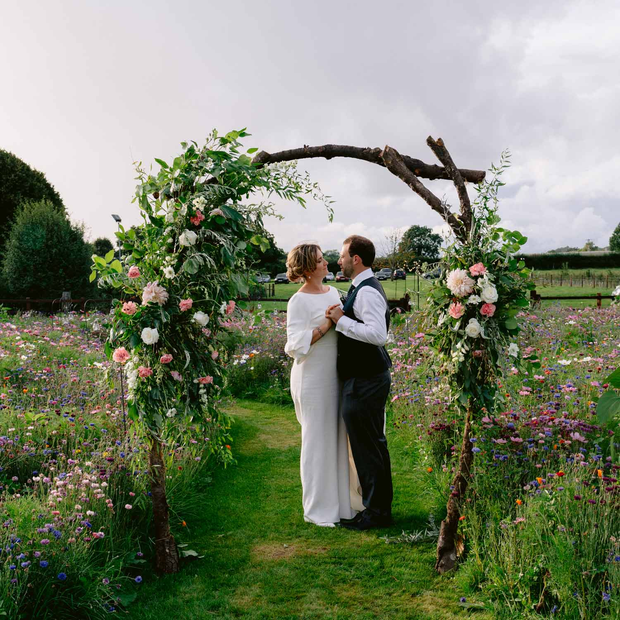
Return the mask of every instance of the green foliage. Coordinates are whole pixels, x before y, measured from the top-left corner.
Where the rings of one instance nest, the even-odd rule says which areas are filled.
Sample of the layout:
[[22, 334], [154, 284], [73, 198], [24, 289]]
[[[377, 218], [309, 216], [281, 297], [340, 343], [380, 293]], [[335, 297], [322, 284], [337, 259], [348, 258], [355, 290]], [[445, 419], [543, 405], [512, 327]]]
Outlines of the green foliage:
[[34, 169], [10, 152], [0, 149], [0, 256], [3, 251], [3, 247], [10, 228], [19, 206], [26, 202], [49, 201], [59, 213], [64, 213], [65, 209], [62, 200], [54, 188], [46, 179], [44, 174]]
[[[125, 299], [143, 300], [129, 311], [120, 299], [113, 307], [114, 317], [107, 348], [108, 357], [123, 349], [131, 356], [126, 366], [130, 398], [129, 415], [147, 425], [151, 433], [160, 434], [192, 419], [210, 439], [210, 446], [224, 463], [231, 460], [228, 438], [228, 419], [218, 406], [220, 393], [226, 378], [224, 338], [236, 297], [248, 295], [255, 263], [270, 247], [269, 237], [262, 224], [263, 217], [273, 209], [269, 199], [273, 195], [305, 204], [304, 195], [315, 194], [320, 190], [306, 177], [297, 173], [294, 164], [259, 167], [241, 149], [239, 139], [249, 135], [242, 129], [220, 136], [214, 131], [202, 148], [194, 142], [182, 144], [183, 152], [170, 163], [160, 159], [158, 173], [148, 173], [139, 165], [135, 199], [143, 219], [143, 225], [127, 230], [121, 226], [117, 235], [123, 250], [121, 263], [110, 253], [104, 257], [93, 256], [93, 280], [98, 273], [100, 284], [113, 287]], [[257, 196], [265, 198], [260, 203], [248, 203]], [[169, 361], [160, 361], [163, 355], [170, 356]]]
[[70, 291], [74, 297], [84, 295], [92, 290], [88, 282], [90, 262], [90, 246], [85, 242], [82, 228], [71, 223], [63, 212], [58, 210], [57, 206], [48, 200], [23, 204], [18, 211], [6, 245], [2, 265], [2, 275], [6, 286], [11, 295], [22, 297], [33, 297], [53, 298], [60, 297], [63, 291]]
[[609, 247], [610, 251], [620, 253], [620, 222], [612, 234], [609, 241]]
[[439, 260], [439, 253], [442, 242], [442, 237], [432, 232], [430, 228], [425, 226], [413, 225], [405, 232], [399, 245], [399, 253], [414, 256], [416, 260], [423, 262], [435, 262]]
[[[446, 249], [442, 262], [447, 274], [434, 282], [428, 298], [427, 316], [432, 328], [431, 335], [433, 347], [437, 353], [438, 374], [444, 375], [450, 385], [453, 402], [462, 407], [470, 405], [477, 414], [483, 407], [490, 411], [501, 401], [501, 394], [497, 388], [497, 376], [504, 374], [510, 357], [513, 363], [518, 363], [519, 353], [514, 340], [520, 329], [517, 316], [521, 310], [529, 306], [527, 291], [534, 286], [529, 282], [530, 271], [515, 256], [528, 239], [520, 233], [499, 228], [497, 191], [503, 184], [500, 180], [501, 175], [509, 165], [509, 153], [503, 153], [499, 166], [490, 168], [493, 175], [478, 188], [478, 196], [473, 206], [472, 228], [467, 244], [456, 241]], [[455, 279], [461, 280], [460, 289]]]
[[264, 249], [264, 245], [257, 248], [255, 261], [252, 266], [255, 271], [268, 274], [273, 277], [278, 273], [286, 271], [286, 254], [282, 249], [277, 246], [274, 236], [267, 231], [264, 231], [263, 236], [268, 242], [268, 247]]
[[612, 252], [599, 255], [575, 254], [519, 254], [517, 258], [524, 261], [526, 265], [529, 269], [545, 270], [564, 269], [588, 269], [615, 268], [620, 267], [620, 252]]

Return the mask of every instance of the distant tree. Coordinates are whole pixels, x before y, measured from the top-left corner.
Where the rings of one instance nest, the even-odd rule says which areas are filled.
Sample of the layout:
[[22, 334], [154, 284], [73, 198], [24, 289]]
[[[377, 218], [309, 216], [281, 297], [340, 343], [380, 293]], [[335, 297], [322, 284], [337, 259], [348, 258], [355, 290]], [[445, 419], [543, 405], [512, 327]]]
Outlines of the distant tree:
[[110, 250], [114, 250], [114, 247], [112, 243], [108, 238], [104, 237], [97, 238], [92, 244], [93, 253], [99, 256], [104, 257]]
[[553, 254], [570, 253], [579, 252], [580, 250], [579, 248], [570, 246], [566, 246], [554, 249], [548, 251], [547, 254]]
[[24, 203], [18, 210], [6, 244], [2, 265], [2, 274], [5, 285], [12, 295], [20, 297], [26, 296], [52, 298], [59, 297], [63, 291], [71, 291], [73, 296], [86, 294], [93, 291], [89, 281], [92, 248], [84, 239], [84, 233], [82, 228], [71, 223], [63, 212], [59, 211], [56, 205], [49, 201]]
[[590, 239], [588, 239], [582, 249], [582, 251], [596, 251], [601, 249]]
[[385, 265], [393, 270], [400, 266], [400, 256], [401, 252], [400, 248], [403, 237], [403, 229], [392, 228], [386, 233], [383, 240], [379, 245], [379, 251], [381, 254], [382, 261]]
[[423, 226], [413, 225], [405, 232], [399, 245], [400, 252], [415, 256], [416, 260], [423, 262], [434, 262], [439, 260], [442, 237], [438, 234], [433, 233], [429, 227]]
[[266, 237], [269, 242], [269, 248], [263, 251], [258, 245], [255, 249], [255, 260], [252, 267], [256, 272], [267, 273], [272, 276], [278, 273], [286, 271], [286, 253], [277, 246], [274, 236], [270, 232], [265, 232], [262, 236]]
[[338, 262], [340, 255], [339, 250], [334, 249], [330, 250], [323, 251], [324, 257], [328, 264], [328, 270], [333, 273], [337, 273], [340, 269]]
[[610, 237], [609, 245], [609, 249], [613, 252], [620, 252], [620, 222]]
[[54, 188], [46, 179], [44, 174], [34, 169], [10, 152], [0, 149], [0, 256], [2, 255], [4, 246], [10, 230], [10, 226], [14, 218], [16, 211], [20, 205], [27, 201], [39, 201], [46, 200], [60, 213], [64, 214], [65, 208], [59, 195]]

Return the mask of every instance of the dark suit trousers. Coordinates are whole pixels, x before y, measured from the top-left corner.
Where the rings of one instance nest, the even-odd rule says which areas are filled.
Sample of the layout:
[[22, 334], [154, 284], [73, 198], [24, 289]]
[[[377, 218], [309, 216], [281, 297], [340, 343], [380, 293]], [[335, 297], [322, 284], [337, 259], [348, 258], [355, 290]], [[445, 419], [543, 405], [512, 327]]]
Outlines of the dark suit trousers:
[[341, 410], [348, 434], [352, 452], [362, 489], [362, 497], [364, 506], [377, 515], [390, 516], [393, 493], [390, 458], [384, 431], [385, 407], [391, 384], [390, 372], [388, 370], [371, 378], [351, 378], [343, 382]]

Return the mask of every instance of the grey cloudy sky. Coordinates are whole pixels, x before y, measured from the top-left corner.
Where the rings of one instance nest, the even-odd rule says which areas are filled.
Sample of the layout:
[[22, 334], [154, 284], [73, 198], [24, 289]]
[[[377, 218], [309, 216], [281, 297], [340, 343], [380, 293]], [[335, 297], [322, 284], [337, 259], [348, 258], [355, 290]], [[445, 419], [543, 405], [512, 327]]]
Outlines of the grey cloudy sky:
[[[615, 185], [620, 173], [620, 127], [617, 118], [620, 101], [620, 4], [616, 0], [523, 2], [456, 1], [284, 0], [239, 1], [157, 0], [0, 0], [3, 28], [0, 43], [0, 145], [43, 172], [60, 193], [73, 220], [84, 221], [94, 236], [113, 236], [115, 226], [110, 213], [118, 213], [128, 225], [139, 221], [132, 197], [135, 184], [132, 162], [174, 157], [182, 140], [202, 142], [212, 128], [224, 131], [247, 126], [252, 135], [245, 144], [273, 151], [309, 144], [339, 143], [374, 147], [389, 144], [402, 152], [435, 164], [424, 139], [442, 137], [459, 167], [486, 168], [508, 147], [513, 155], [500, 210], [506, 226], [529, 235], [528, 252], [541, 251], [564, 245], [582, 245], [589, 237], [603, 247], [620, 219], [620, 201]], [[300, 163], [336, 202], [334, 223], [329, 224], [323, 206], [280, 205], [284, 220], [267, 223], [285, 251], [300, 240], [317, 239], [325, 249], [336, 248], [348, 233], [365, 234], [379, 244], [388, 229], [417, 224], [440, 227], [443, 221], [418, 197], [385, 170], [364, 162], [315, 160]], [[434, 192], [457, 201], [448, 183], [428, 183]]]

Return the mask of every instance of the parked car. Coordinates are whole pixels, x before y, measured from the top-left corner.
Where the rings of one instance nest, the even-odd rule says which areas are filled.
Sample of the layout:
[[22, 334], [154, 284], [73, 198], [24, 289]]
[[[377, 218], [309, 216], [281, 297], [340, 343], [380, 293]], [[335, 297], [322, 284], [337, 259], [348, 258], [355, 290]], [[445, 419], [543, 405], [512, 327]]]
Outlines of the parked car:
[[379, 280], [387, 280], [391, 278], [392, 274], [392, 269], [388, 268], [383, 268], [375, 274], [375, 277]]
[[266, 274], [257, 273], [255, 277], [257, 283], [261, 284], [265, 283], [269, 283], [271, 280], [270, 275]]
[[391, 276], [392, 281], [393, 280], [397, 280], [399, 279], [406, 280], [406, 272], [402, 269], [395, 269]]
[[286, 273], [281, 273], [276, 275], [276, 277], [274, 281], [276, 284], [279, 283], [289, 283], [289, 281]]
[[349, 278], [344, 275], [342, 271], [338, 271], [336, 275], [336, 281], [339, 282], [348, 282], [349, 280]]
[[431, 270], [431, 271], [424, 273], [422, 277], [427, 280], [434, 279], [438, 278], [442, 276], [443, 271], [441, 267], [436, 267], [436, 268]]
[[335, 277], [333, 273], [330, 272], [325, 276], [324, 281], [334, 281], [335, 279]]

